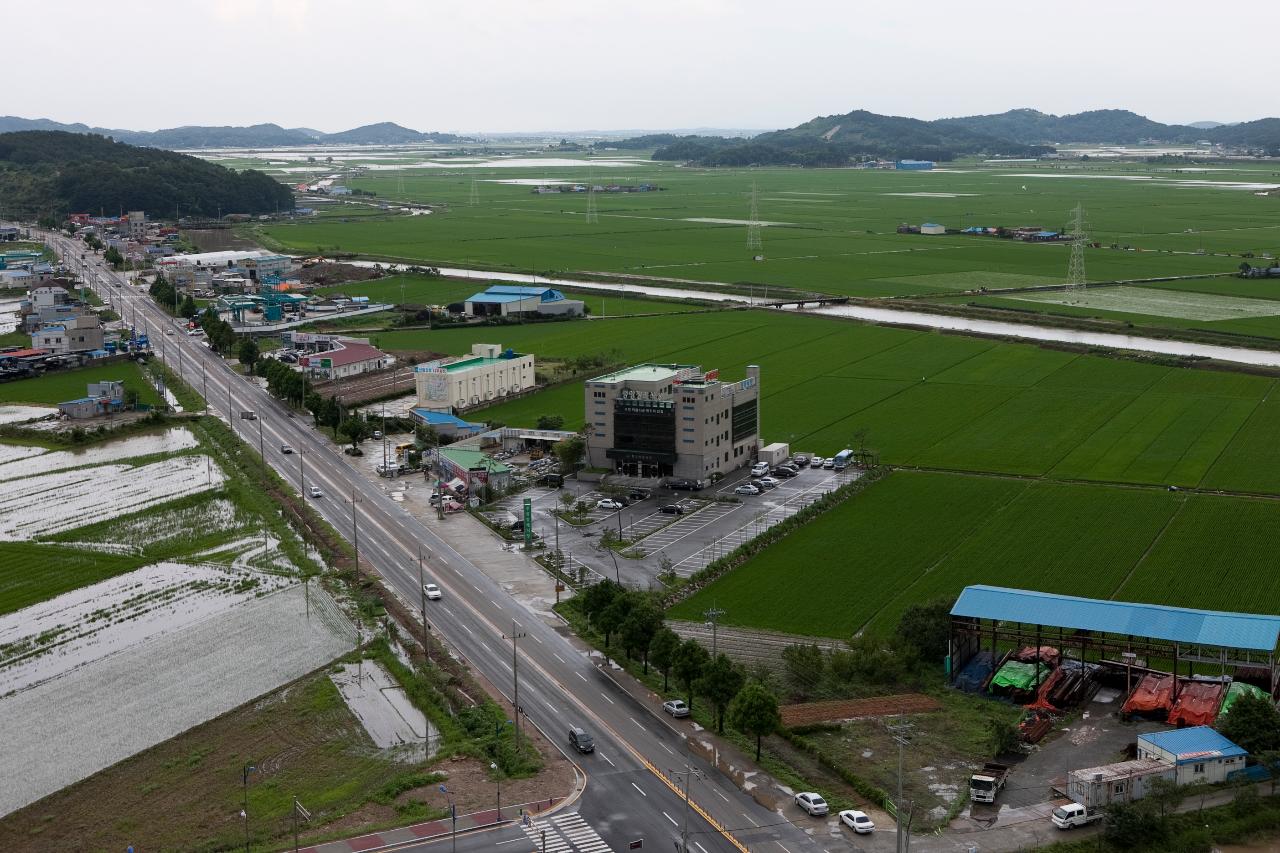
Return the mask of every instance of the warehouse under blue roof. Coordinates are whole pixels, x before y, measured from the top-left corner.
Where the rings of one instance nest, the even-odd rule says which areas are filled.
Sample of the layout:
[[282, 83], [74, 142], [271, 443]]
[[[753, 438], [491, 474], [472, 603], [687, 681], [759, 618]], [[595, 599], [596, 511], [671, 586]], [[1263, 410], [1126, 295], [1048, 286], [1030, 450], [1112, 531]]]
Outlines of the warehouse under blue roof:
[[1177, 763], [1183, 763], [1207, 757], [1231, 757], [1247, 755], [1247, 751], [1230, 740], [1209, 726], [1197, 726], [1186, 728], [1155, 732], [1139, 735], [1139, 748], [1144, 742], [1173, 754]]
[[1173, 642], [1272, 652], [1280, 639], [1280, 616], [1234, 613], [1094, 599], [982, 585], [965, 587], [951, 611], [952, 616], [1003, 621], [1153, 638]]

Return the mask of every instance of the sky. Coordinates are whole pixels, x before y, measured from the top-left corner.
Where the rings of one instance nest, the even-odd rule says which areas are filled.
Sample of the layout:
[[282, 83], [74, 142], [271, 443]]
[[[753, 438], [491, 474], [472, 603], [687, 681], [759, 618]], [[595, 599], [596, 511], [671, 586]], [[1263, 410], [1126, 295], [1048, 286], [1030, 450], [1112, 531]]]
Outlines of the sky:
[[1274, 32], [1280, 11], [1274, 0], [1238, 0], [1222, 15], [1202, 0], [1124, 0], [977, 4], [938, 0], [869, 3], [862, 0], [651, 0], [623, 3], [612, 0], [179, 0], [62, 0], [6, 5], [6, 31], [41, 35], [6, 40], [6, 67], [31, 71], [6, 90], [1, 111], [13, 115], [142, 131], [184, 125], [243, 125], [266, 122], [331, 131], [387, 120], [423, 131], [476, 132], [694, 128], [773, 129], [855, 109], [928, 119], [1029, 107], [1056, 114], [1121, 107], [1167, 123], [1250, 120], [1280, 112], [1274, 93], [1276, 53], [1248, 34]]

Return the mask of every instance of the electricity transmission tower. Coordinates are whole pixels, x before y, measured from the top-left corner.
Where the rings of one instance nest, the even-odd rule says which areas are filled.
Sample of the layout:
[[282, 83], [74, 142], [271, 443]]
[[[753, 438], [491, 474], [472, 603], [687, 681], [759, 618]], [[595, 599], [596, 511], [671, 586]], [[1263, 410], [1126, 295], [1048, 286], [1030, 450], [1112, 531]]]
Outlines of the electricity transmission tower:
[[761, 256], [763, 252], [761, 229], [758, 208], [758, 195], [756, 185], [753, 180], [750, 203], [750, 212], [748, 221], [747, 240], [747, 247], [752, 256]]
[[402, 174], [397, 176], [397, 193], [398, 197], [402, 198], [404, 197], [405, 189], [404, 177]]
[[1068, 284], [1074, 290], [1083, 290], [1087, 281], [1085, 267], [1084, 251], [1087, 239], [1084, 217], [1084, 208], [1079, 202], [1073, 210], [1069, 236], [1071, 240], [1068, 273]]
[[594, 181], [587, 186], [587, 198], [586, 223], [591, 224], [598, 223], [598, 217], [597, 204], [595, 194]]
[[478, 184], [474, 177], [471, 183], [469, 202], [469, 206], [477, 206], [479, 202]]

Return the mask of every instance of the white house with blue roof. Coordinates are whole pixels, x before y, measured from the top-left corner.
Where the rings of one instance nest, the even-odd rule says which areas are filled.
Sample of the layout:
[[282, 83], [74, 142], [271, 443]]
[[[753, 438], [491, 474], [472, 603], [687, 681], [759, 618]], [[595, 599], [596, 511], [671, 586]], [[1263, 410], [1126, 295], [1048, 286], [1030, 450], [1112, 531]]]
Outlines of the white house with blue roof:
[[1137, 743], [1138, 759], [1153, 759], [1166, 762], [1176, 767], [1175, 781], [1180, 785], [1200, 782], [1215, 783], [1225, 781], [1229, 773], [1245, 768], [1247, 751], [1208, 726], [1197, 726], [1139, 735]]
[[536, 314], [559, 316], [580, 316], [584, 314], [584, 303], [580, 300], [566, 299], [563, 293], [555, 288], [501, 284], [491, 286], [484, 291], [477, 293], [465, 300], [465, 311], [469, 316], [484, 317]]

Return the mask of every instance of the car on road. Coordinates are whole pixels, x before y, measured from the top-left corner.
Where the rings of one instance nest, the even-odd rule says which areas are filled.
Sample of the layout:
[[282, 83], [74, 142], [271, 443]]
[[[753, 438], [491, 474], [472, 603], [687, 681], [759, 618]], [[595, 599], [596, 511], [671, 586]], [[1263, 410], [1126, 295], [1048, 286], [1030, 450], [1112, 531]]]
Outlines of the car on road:
[[685, 511], [681, 505], [677, 504], [669, 504], [671, 505], [666, 505], [661, 508], [661, 512], [665, 514], [678, 515], [683, 515]]
[[664, 702], [662, 707], [665, 712], [676, 718], [683, 718], [690, 716], [690, 710], [684, 701], [679, 699], [672, 699]]
[[594, 752], [594, 742], [592, 736], [581, 728], [576, 726], [569, 729], [568, 739], [571, 746], [581, 753], [590, 753]]
[[309, 487], [309, 493], [312, 498], [318, 498], [323, 496], [323, 491], [317, 486], [313, 485]]
[[869, 834], [875, 832], [875, 826], [873, 821], [863, 812], [859, 810], [844, 810], [839, 813], [840, 823], [852, 829], [858, 834]]
[[835, 468], [835, 461], [834, 457], [830, 457], [825, 459], [822, 466], [826, 470], [831, 470]]
[[764, 462], [760, 462], [753, 465], [750, 472], [752, 476], [763, 476], [769, 472], [769, 464]]
[[802, 792], [795, 795], [794, 801], [796, 805], [803, 809], [811, 816], [825, 816], [828, 812], [828, 805], [825, 800], [820, 794], [812, 792]]
[[620, 501], [608, 498], [597, 501], [596, 505], [597, 509], [607, 510], [611, 511], [616, 510], [621, 510], [625, 505]]
[[433, 583], [427, 583], [423, 585], [423, 591], [427, 600], [440, 600], [442, 597], [442, 593], [439, 587]]
[[375, 440], [383, 438], [383, 433], [379, 430], [375, 430], [372, 436]]
[[284, 454], [291, 454], [294, 452], [292, 447], [287, 443], [281, 445], [281, 452]]
[[757, 495], [762, 492], [762, 488], [750, 483], [746, 483], [738, 486], [733, 490], [735, 494], [744, 495]]

